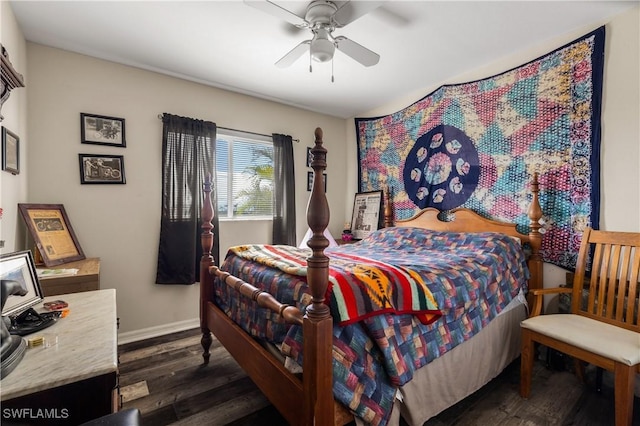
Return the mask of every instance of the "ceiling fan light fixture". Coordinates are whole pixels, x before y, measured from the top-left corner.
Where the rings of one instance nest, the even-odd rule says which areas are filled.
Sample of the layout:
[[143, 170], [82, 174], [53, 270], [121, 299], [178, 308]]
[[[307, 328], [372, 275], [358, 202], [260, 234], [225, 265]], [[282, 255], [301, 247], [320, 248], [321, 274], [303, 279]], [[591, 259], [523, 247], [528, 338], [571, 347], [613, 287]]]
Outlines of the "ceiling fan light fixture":
[[330, 38], [330, 30], [322, 26], [313, 30], [314, 36], [310, 44], [310, 52], [311, 58], [318, 62], [327, 62], [332, 59], [335, 51], [335, 43]]
[[333, 42], [327, 39], [316, 39], [311, 42], [310, 50], [310, 54], [312, 59], [318, 62], [326, 62], [330, 61], [333, 57], [335, 50], [335, 46]]

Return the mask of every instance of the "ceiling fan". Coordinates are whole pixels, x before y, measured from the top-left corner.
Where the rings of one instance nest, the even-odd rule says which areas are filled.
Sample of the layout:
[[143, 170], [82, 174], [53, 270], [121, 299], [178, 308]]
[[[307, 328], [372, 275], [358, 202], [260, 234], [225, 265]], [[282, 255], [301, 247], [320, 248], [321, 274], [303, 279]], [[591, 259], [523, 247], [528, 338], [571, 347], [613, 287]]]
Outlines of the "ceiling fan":
[[299, 28], [305, 28], [311, 30], [313, 36], [310, 40], [306, 40], [300, 43], [275, 63], [276, 66], [283, 68], [290, 66], [309, 50], [310, 58], [318, 62], [332, 61], [336, 48], [358, 62], [367, 67], [372, 66], [378, 63], [380, 56], [374, 52], [343, 36], [334, 36], [332, 31], [345, 26], [385, 3], [384, 1], [336, 1], [316, 0], [311, 2], [307, 7], [304, 16], [292, 12], [269, 0], [254, 1], [245, 0], [246, 4], [280, 18]]

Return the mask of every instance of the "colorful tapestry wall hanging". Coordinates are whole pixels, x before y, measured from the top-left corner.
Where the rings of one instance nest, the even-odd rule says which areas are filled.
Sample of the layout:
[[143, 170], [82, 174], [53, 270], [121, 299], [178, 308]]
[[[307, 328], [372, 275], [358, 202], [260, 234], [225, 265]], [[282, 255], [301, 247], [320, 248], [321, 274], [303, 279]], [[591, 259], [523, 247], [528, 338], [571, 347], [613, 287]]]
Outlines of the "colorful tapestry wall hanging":
[[533, 61], [495, 76], [467, 83], [443, 86], [401, 111], [382, 117], [355, 119], [358, 147], [359, 171], [359, 192], [388, 188], [396, 219], [407, 219], [426, 206], [446, 210], [460, 207], [470, 208], [491, 219], [515, 222], [521, 232], [528, 232], [529, 183], [534, 173], [539, 173], [541, 205], [544, 211], [542, 252], [544, 260], [570, 270], [574, 268], [584, 226], [599, 228], [599, 195], [600, 121], [605, 29], [601, 28]]

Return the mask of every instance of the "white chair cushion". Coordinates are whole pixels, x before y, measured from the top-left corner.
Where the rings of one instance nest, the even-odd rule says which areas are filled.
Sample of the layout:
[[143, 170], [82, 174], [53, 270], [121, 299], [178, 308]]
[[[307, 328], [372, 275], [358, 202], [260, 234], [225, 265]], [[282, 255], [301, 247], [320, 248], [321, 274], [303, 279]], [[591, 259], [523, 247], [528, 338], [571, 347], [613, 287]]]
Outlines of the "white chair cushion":
[[640, 333], [574, 314], [549, 314], [529, 318], [521, 322], [522, 327], [561, 341], [582, 349], [630, 366], [640, 364]]

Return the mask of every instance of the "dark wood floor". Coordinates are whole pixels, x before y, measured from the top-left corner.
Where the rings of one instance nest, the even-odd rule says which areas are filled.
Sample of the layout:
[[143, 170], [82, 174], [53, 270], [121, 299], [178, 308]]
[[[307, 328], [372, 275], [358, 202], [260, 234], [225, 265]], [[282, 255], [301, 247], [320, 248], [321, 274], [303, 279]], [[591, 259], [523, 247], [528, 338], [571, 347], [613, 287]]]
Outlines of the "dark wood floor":
[[[121, 394], [124, 402], [122, 408], [137, 407], [142, 411], [144, 426], [181, 425], [205, 425], [263, 426], [286, 425], [284, 420], [216, 340], [212, 346], [211, 362], [207, 367], [202, 364], [199, 330], [190, 330], [144, 341], [119, 346]], [[518, 396], [519, 364], [517, 360], [499, 376], [476, 393], [428, 421], [424, 426], [548, 425], [605, 426], [613, 425], [613, 397], [610, 379], [606, 375], [603, 388], [599, 394], [591, 382], [583, 387], [571, 372], [553, 370], [540, 363], [536, 364], [531, 399], [523, 400]], [[640, 399], [635, 397], [634, 426], [640, 426]]]

